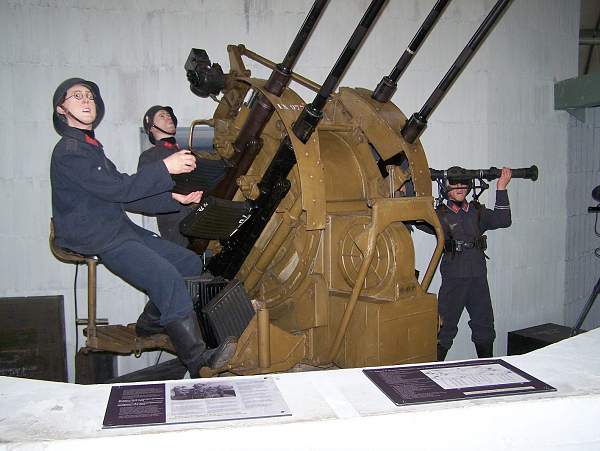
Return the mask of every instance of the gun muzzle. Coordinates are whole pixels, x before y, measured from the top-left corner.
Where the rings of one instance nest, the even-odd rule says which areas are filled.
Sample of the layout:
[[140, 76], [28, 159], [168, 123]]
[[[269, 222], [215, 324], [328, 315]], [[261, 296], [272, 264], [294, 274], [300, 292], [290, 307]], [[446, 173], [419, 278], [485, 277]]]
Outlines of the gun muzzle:
[[293, 126], [293, 131], [297, 138], [306, 143], [316, 128], [322, 117], [322, 111], [328, 99], [335, 90], [340, 80], [351, 63], [355, 54], [358, 50], [377, 18], [378, 14], [388, 1], [386, 0], [372, 0], [362, 18], [321, 87], [319, 91], [311, 103], [306, 105]]
[[397, 87], [397, 82], [408, 66], [439, 17], [450, 0], [438, 0], [408, 46], [403, 53], [389, 75], [383, 77], [373, 92], [372, 97], [375, 100], [382, 103], [388, 102], [392, 97], [396, 91]]
[[429, 116], [434, 111], [456, 79], [470, 60], [512, 0], [498, 0], [461, 53], [425, 103], [419, 112], [415, 113], [406, 123], [401, 130], [401, 134], [407, 142], [413, 143], [421, 134], [425, 130]]

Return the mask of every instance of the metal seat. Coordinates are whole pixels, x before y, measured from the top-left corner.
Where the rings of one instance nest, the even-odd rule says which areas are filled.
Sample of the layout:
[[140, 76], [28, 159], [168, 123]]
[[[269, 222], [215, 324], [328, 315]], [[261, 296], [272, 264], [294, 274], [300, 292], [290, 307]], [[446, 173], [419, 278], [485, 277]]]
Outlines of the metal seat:
[[148, 337], [138, 337], [135, 332], [135, 324], [121, 325], [108, 325], [108, 319], [97, 319], [97, 265], [101, 262], [98, 256], [86, 256], [61, 247], [56, 244], [54, 227], [52, 219], [50, 225], [49, 245], [52, 253], [60, 262], [75, 264], [85, 264], [87, 268], [88, 279], [87, 296], [87, 308], [88, 312], [87, 319], [76, 319], [76, 325], [86, 325], [84, 332], [86, 339], [86, 347], [92, 350], [99, 350], [122, 354], [129, 354], [134, 353], [138, 355], [147, 350], [162, 349], [173, 352], [174, 348], [166, 335], [159, 334]]

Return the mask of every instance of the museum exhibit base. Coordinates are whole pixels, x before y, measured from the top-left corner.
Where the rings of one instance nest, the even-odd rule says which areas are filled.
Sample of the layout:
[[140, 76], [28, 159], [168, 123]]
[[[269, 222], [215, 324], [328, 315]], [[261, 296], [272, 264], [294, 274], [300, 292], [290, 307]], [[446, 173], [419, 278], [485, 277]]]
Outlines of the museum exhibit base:
[[[184, 395], [195, 397], [223, 389], [227, 395], [228, 385], [239, 386], [268, 378], [272, 380], [289, 409], [290, 416], [262, 417], [130, 427], [102, 428], [111, 392], [117, 385], [80, 385], [0, 376], [0, 451], [16, 449], [40, 450], [69, 449], [126, 449], [163, 450], [176, 443], [178, 447], [239, 450], [324, 449], [359, 449], [482, 450], [574, 450], [600, 449], [600, 429], [596, 426], [600, 413], [600, 328], [549, 345], [527, 354], [502, 357], [502, 360], [553, 387], [556, 391], [422, 404], [396, 405], [358, 368], [240, 377], [226, 377], [157, 383], [171, 387], [174, 383], [181, 393], [166, 391], [169, 401]], [[235, 402], [232, 396], [207, 401], [215, 403]], [[485, 366], [486, 362], [494, 364], [493, 359], [471, 360]], [[397, 366], [402, 369], [416, 368], [419, 364]], [[445, 362], [436, 367], [442, 370], [453, 362]], [[193, 399], [193, 403], [206, 403], [206, 399]]]

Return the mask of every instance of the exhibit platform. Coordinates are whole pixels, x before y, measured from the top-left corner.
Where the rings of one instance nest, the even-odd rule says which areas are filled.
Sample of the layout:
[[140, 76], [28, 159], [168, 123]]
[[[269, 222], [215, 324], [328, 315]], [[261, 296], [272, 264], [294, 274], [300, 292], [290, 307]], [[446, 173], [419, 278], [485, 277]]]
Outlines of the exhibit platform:
[[[503, 357], [509, 364], [554, 387], [556, 391], [540, 393], [403, 406], [397, 406], [359, 369], [350, 369], [271, 375], [291, 414], [287, 416], [180, 424], [102, 429], [103, 421], [112, 385], [78, 385], [4, 377], [0, 377], [0, 450], [70, 449], [75, 450], [142, 449], [146, 451], [171, 449], [260, 450], [309, 449], [335, 449], [480, 450], [599, 450], [600, 443], [600, 329], [596, 329], [527, 354]], [[226, 385], [227, 381], [241, 378], [214, 378], [219, 385]]]

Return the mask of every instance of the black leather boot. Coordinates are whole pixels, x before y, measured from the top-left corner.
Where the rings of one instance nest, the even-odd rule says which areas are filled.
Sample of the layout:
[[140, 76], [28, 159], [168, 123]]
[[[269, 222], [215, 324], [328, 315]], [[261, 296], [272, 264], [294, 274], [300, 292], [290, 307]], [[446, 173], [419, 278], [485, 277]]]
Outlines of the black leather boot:
[[479, 359], [480, 358], [489, 358], [493, 357], [493, 342], [490, 342], [486, 343], [475, 343], [476, 352]]
[[147, 337], [156, 334], [161, 334], [165, 333], [165, 328], [160, 323], [160, 312], [156, 306], [151, 302], [149, 301], [144, 308], [136, 323], [136, 335], [142, 337]]
[[211, 349], [207, 351], [208, 356], [208, 365], [211, 369], [215, 369], [220, 368], [226, 365], [235, 353], [237, 342], [236, 337], [227, 337], [217, 348]]
[[206, 353], [207, 347], [202, 337], [196, 314], [192, 312], [185, 318], [168, 323], [165, 328], [179, 358], [188, 369], [192, 378], [199, 378], [199, 369], [208, 364], [208, 359], [211, 355]]
[[445, 360], [447, 353], [449, 349], [448, 349], [444, 347], [438, 343], [437, 348], [437, 361], [441, 361], [440, 362]]

